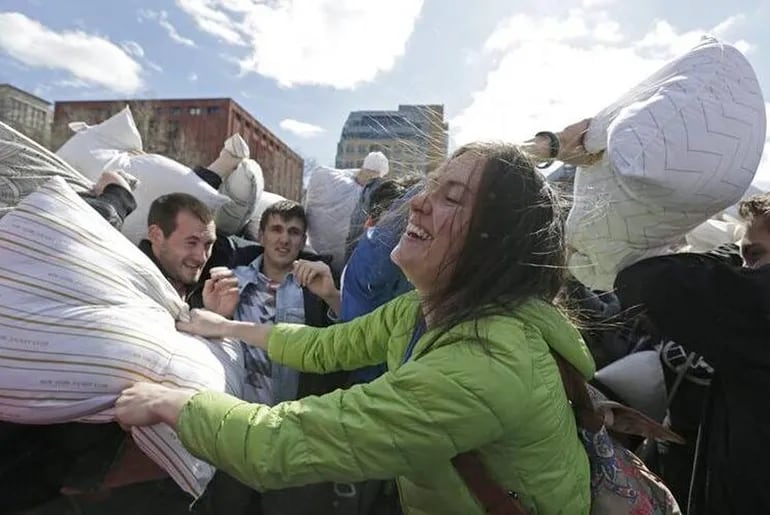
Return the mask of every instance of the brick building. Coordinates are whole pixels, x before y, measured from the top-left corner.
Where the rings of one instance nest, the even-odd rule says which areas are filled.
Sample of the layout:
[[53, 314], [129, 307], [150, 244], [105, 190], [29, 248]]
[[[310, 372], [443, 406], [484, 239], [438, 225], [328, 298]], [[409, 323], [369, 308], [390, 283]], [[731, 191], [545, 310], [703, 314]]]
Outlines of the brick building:
[[302, 195], [303, 159], [233, 100], [228, 98], [213, 99], [161, 99], [109, 101], [68, 101], [55, 103], [52, 133], [52, 148], [56, 149], [72, 135], [67, 125], [74, 121], [83, 121], [89, 124], [98, 124], [129, 104], [144, 143], [144, 151], [162, 154], [190, 166], [211, 163], [219, 153], [226, 138], [235, 133], [240, 133], [249, 145], [252, 157], [261, 165], [264, 174], [266, 190], [299, 201]]

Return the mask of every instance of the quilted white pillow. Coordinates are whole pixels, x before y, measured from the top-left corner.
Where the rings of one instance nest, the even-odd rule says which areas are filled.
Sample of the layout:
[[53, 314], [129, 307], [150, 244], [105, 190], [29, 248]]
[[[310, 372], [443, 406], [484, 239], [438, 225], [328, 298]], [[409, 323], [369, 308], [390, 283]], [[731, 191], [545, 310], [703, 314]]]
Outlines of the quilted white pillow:
[[765, 103], [755, 73], [747, 60], [736, 48], [710, 37], [706, 37], [694, 49], [669, 63], [593, 118], [585, 143], [590, 152], [605, 151], [603, 159], [593, 166], [578, 169], [575, 180], [574, 205], [567, 222], [567, 238], [572, 250], [570, 269], [577, 278], [590, 287], [605, 290], [611, 289], [617, 271], [641, 259], [675, 251], [684, 243], [685, 234], [715, 214], [739, 200], [754, 178], [764, 145], [766, 125]]
[[[74, 421], [103, 422], [112, 421], [112, 406], [120, 391], [137, 381], [149, 381], [184, 388], [226, 391], [238, 397], [242, 394], [244, 363], [239, 345], [205, 340], [175, 331], [175, 319], [186, 312], [186, 306], [154, 264], [138, 249], [94, 212], [61, 178], [53, 178], [0, 220], [0, 410], [0, 420], [35, 424]], [[168, 472], [183, 489], [196, 497], [201, 494], [214, 472], [210, 466], [188, 454], [169, 427], [161, 425], [132, 431], [138, 446]]]

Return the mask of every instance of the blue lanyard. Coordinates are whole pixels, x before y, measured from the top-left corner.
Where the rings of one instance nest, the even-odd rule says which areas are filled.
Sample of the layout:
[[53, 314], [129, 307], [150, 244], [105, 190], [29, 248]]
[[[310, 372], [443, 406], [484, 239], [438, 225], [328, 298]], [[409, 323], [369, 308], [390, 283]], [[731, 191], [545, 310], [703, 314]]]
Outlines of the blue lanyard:
[[414, 348], [419, 340], [423, 336], [426, 331], [426, 324], [424, 318], [421, 318], [415, 328], [410, 341], [406, 349], [402, 364], [404, 364], [411, 358]]

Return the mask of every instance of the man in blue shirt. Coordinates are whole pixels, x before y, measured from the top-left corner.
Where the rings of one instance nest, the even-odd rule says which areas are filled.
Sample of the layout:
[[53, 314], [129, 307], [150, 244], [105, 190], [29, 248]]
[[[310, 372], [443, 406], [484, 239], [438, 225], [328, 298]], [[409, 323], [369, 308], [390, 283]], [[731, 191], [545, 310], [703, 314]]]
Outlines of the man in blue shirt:
[[[359, 240], [343, 273], [342, 300], [340, 316], [341, 321], [346, 322], [370, 312], [398, 296], [413, 289], [401, 270], [390, 260], [390, 254], [397, 244], [406, 226], [408, 211], [406, 204], [421, 188], [416, 178], [406, 178], [398, 180], [386, 180], [372, 193], [369, 219], [365, 222], [365, 231]], [[386, 371], [385, 364], [353, 371], [351, 379], [355, 383], [369, 382]]]
[[[327, 314], [328, 309], [337, 314], [340, 310], [340, 293], [335, 284], [329, 267], [319, 256], [302, 251], [306, 242], [307, 218], [301, 205], [291, 201], [281, 201], [269, 207], [261, 216], [259, 236], [263, 252], [252, 259], [248, 253], [233, 263], [233, 273], [238, 281], [239, 295], [233, 318], [256, 323], [299, 323], [314, 326], [327, 326], [332, 320]], [[300, 373], [270, 361], [264, 351], [253, 347], [245, 346], [247, 365], [249, 372], [246, 400], [272, 405], [285, 401], [297, 399], [300, 392]], [[212, 276], [220, 277], [215, 270]]]

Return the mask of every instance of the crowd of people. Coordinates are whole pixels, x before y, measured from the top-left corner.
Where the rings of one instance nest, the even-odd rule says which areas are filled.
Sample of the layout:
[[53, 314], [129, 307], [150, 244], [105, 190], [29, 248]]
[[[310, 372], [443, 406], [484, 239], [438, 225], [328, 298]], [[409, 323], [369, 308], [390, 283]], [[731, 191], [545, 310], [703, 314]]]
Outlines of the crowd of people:
[[[712, 514], [770, 513], [770, 490], [763, 470], [764, 444], [770, 422], [761, 402], [763, 387], [770, 383], [770, 364], [762, 349], [770, 316], [770, 195], [762, 194], [740, 204], [746, 228], [742, 242], [707, 254], [677, 254], [641, 260], [618, 274], [613, 292], [593, 292], [568, 275], [564, 225], [569, 205], [539, 170], [538, 164], [553, 159], [580, 166], [599, 159], [582, 146], [589, 119], [555, 133], [543, 132], [521, 145], [473, 143], [462, 147], [427, 177], [380, 177], [388, 159], [381, 152], [369, 155], [359, 176], [363, 189], [349, 226], [345, 268], [339, 276], [307, 243], [308, 219], [302, 204], [286, 200], [270, 205], [261, 215], [257, 241], [218, 233], [212, 209], [190, 194], [170, 193], [158, 197], [149, 209], [147, 237], [139, 246], [193, 310], [176, 328], [196, 335], [241, 341], [247, 377], [241, 399], [220, 392], [179, 390], [152, 383], [138, 383], [123, 391], [115, 404], [116, 424], [69, 423], [30, 428], [8, 423], [2, 424], [4, 513], [179, 513], [376, 515], [492, 513], [457, 456], [471, 456], [511, 502], [503, 513], [591, 514], [593, 465], [581, 436], [580, 402], [567, 390], [592, 382], [596, 368], [645, 344], [660, 349], [671, 340], [684, 349], [685, 369], [669, 378], [677, 391], [696, 356], [710, 365], [706, 385], [688, 398], [686, 418], [672, 399], [667, 425], [688, 441], [661, 456], [641, 455], [669, 486], [678, 504], [665, 513]], [[133, 444], [128, 429], [161, 423], [174, 428], [187, 450], [219, 469], [204, 495], [194, 502]], [[117, 229], [136, 205], [127, 180], [112, 170], [83, 198]], [[194, 172], [216, 189], [236, 164], [223, 158]]]

